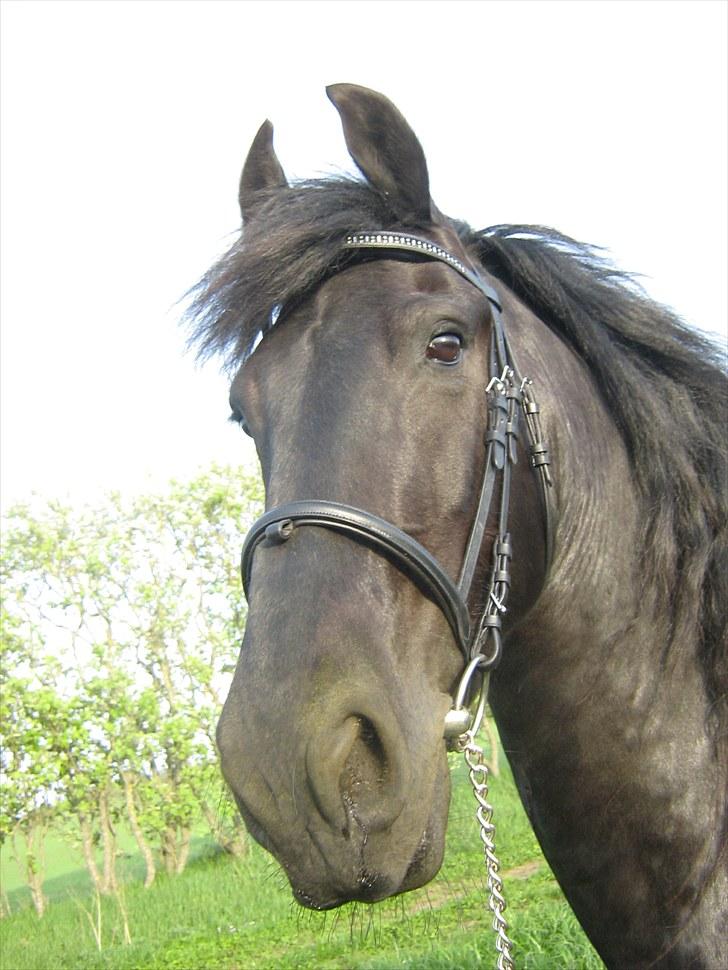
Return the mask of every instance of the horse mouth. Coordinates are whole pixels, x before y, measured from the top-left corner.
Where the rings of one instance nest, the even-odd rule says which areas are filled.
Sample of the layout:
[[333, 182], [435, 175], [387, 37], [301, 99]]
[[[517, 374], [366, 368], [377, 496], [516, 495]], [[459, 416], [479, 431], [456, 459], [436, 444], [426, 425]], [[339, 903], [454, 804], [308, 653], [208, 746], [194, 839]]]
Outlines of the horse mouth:
[[305, 825], [295, 842], [299, 850], [307, 841], [310, 851], [293, 854], [283, 840], [274, 840], [240, 797], [235, 793], [235, 800], [251, 837], [277, 860], [287, 877], [295, 901], [303, 907], [314, 911], [327, 911], [351, 902], [376, 903], [396, 895], [419, 888], [429, 882], [439, 871], [444, 853], [444, 826], [428, 821], [420, 839], [410, 851], [409, 857], [392, 866], [393, 855], [404, 848], [400, 839], [393, 838], [392, 833], [370, 833], [359, 831], [359, 840], [340, 833], [338, 837], [315, 823]]
[[[326, 853], [320, 840], [309, 827], [307, 831], [323, 868], [313, 880], [310, 870], [304, 876], [281, 860], [296, 901], [305, 908], [322, 911], [335, 908], [350, 902], [375, 903], [425, 885], [436, 875], [442, 862], [444, 843], [431, 836], [428, 827], [417, 844], [408, 864], [395, 866], [386, 872], [390, 854], [384, 846], [376, 853], [381, 863], [378, 867], [374, 859], [370, 865], [364, 863], [364, 845], [333, 857], [330, 851]], [[357, 856], [357, 866], [352, 868], [353, 856]]]
[[315, 896], [305, 890], [291, 886], [294, 898], [303, 907], [319, 911], [324, 911], [336, 908], [349, 902], [356, 902], [375, 903], [390, 897], [399, 891], [392, 889], [390, 880], [385, 876], [371, 874], [364, 872], [358, 877], [356, 888], [333, 896]]
[[386, 787], [375, 800], [371, 794], [379, 777], [367, 772], [369, 752], [358, 732], [346, 760], [341, 756], [336, 764], [335, 777], [339, 782], [340, 814], [329, 806], [326, 815], [313, 794], [314, 784], [308, 776], [305, 759], [298, 759], [301, 779], [296, 787], [296, 800], [290, 790], [266, 780], [262, 771], [227, 772], [227, 779], [251, 838], [277, 859], [287, 877], [294, 899], [304, 908], [323, 911], [351, 902], [372, 903], [422, 887], [436, 875], [442, 863], [451, 783], [446, 759], [437, 748], [438, 757], [430, 759], [432, 770], [418, 797], [411, 790], [403, 792], [384, 773]]
[[356, 886], [346, 890], [341, 890], [334, 894], [292, 886], [293, 898], [304, 908], [320, 911], [331, 910], [351, 902], [356, 902], [373, 904], [418, 887], [431, 879], [431, 874], [412, 885], [406, 885], [407, 880], [398, 886], [394, 885], [391, 879], [385, 875], [370, 874], [365, 872], [358, 877]]
[[312, 896], [307, 892], [301, 889], [293, 888], [292, 890], [294, 898], [302, 907], [316, 911], [327, 911], [341, 906], [346, 900], [335, 897], [325, 900], [320, 900]]
[[[436, 694], [430, 706], [435, 710], [424, 717], [395, 717], [377, 695], [378, 708], [366, 692], [353, 699], [344, 691], [316, 714], [314, 726], [304, 732], [304, 719], [299, 717], [300, 735], [291, 743], [286, 761], [269, 765], [261, 761], [253, 730], [243, 731], [239, 719], [223, 711], [218, 732], [223, 772], [251, 837], [276, 858], [288, 879], [295, 901], [311, 910], [329, 910], [349, 902], [373, 903], [423, 886], [438, 873], [443, 859], [450, 794], [450, 775], [442, 736], [442, 710], [450, 701]], [[417, 784], [413, 784], [413, 764], [419, 765]]]

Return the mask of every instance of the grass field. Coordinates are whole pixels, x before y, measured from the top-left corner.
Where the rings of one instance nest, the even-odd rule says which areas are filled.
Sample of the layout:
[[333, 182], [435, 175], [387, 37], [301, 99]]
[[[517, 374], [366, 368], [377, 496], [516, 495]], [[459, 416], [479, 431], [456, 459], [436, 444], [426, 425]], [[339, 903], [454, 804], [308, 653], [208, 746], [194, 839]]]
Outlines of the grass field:
[[[125, 883], [123, 892], [131, 943], [125, 943], [119, 905], [112, 899], [101, 899], [100, 917], [83, 871], [72, 870], [51, 851], [54, 877], [46, 888], [52, 903], [42, 921], [22, 902], [23, 890], [9, 892], [14, 914], [0, 922], [0, 967], [4, 970], [130, 970], [134, 968], [149, 970], [259, 970], [333, 968], [338, 970], [408, 968], [427, 970], [456, 970], [494, 966], [494, 949], [486, 906], [482, 852], [473, 813], [474, 800], [460, 758], [453, 761], [453, 792], [446, 858], [440, 875], [426, 888], [374, 906], [352, 905], [324, 914], [307, 912], [294, 905], [285, 878], [269, 856], [254, 845], [245, 860], [237, 862], [215, 853], [212, 845], [198, 839], [195, 858], [182, 877], [162, 877], [146, 892], [137, 878]], [[497, 845], [505, 876], [508, 917], [517, 968], [597, 970], [603, 966], [577, 924], [541, 856], [505, 766], [501, 778], [492, 780], [491, 791], [498, 828]], [[130, 876], [139, 863], [133, 856], [127, 861]], [[90, 921], [101, 931], [99, 949]]]

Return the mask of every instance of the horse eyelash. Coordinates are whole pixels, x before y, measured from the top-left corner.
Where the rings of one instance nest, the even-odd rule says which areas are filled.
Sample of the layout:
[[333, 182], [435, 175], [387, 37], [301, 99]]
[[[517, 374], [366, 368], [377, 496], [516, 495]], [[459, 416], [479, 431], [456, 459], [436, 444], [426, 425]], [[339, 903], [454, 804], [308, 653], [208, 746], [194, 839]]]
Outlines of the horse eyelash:
[[243, 415], [233, 412], [228, 416], [228, 421], [238, 425], [238, 426], [243, 433], [252, 438], [252, 435]]

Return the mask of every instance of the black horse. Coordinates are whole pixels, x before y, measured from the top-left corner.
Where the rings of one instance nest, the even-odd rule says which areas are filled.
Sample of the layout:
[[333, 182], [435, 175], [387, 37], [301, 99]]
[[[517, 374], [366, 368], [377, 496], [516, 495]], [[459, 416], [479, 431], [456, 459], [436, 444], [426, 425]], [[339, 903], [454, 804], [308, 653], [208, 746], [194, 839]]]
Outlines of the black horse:
[[[499, 319], [509, 348], [538, 397], [553, 479], [545, 505], [531, 459], [512, 464], [507, 544], [498, 536], [498, 478], [468, 602], [474, 626], [485, 610], [494, 542], [512, 555], [511, 593], [499, 664], [491, 676], [489, 699], [528, 815], [554, 873], [596, 949], [611, 967], [720, 967], [728, 965], [727, 785], [728, 653], [726, 646], [726, 378], [715, 347], [650, 300], [586, 246], [545, 228], [515, 225], [476, 231], [441, 214], [430, 199], [426, 158], [411, 128], [387, 98], [345, 83], [327, 90], [341, 116], [348, 149], [365, 179], [338, 178], [288, 184], [273, 149], [271, 124], [261, 126], [245, 164], [240, 187], [243, 236], [201, 282], [194, 306], [195, 338], [203, 354], [223, 353], [232, 371], [232, 412], [256, 441], [269, 508], [329, 510], [334, 519], [297, 529], [294, 515], [274, 515], [247, 557], [249, 612], [242, 652], [218, 729], [223, 771], [253, 836], [280, 859], [299, 902], [317, 909], [384, 897], [426, 884], [441, 866], [450, 789], [442, 724], [463, 669], [457, 597], [448, 586], [462, 568], [493, 443], [512, 448], [516, 427], [493, 424], [491, 394], [518, 399], [522, 384], [494, 375], [493, 336]], [[342, 505], [361, 511], [360, 531], [342, 528]], [[546, 549], [545, 508], [550, 508], [553, 552]]]

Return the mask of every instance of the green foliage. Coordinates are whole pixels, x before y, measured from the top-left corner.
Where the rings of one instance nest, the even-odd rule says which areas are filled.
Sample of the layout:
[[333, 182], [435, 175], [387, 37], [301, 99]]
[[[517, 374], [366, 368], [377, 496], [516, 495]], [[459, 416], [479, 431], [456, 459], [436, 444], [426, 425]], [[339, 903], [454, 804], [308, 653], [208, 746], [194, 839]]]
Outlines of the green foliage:
[[39, 823], [45, 825], [52, 811], [53, 796], [59, 789], [62, 778], [62, 769], [46, 731], [46, 725], [58, 727], [63, 724], [65, 704], [53, 691], [43, 686], [31, 687], [28, 678], [7, 677], [0, 693], [0, 722], [3, 726], [0, 741], [2, 752], [2, 773], [5, 791], [0, 806], [0, 842], [4, 842], [18, 828], [26, 835]]
[[156, 840], [159, 852], [181, 870], [192, 825], [203, 811], [210, 815], [208, 770], [215, 761], [214, 729], [245, 622], [245, 609], [237, 568], [241, 538], [263, 503], [259, 478], [215, 467], [188, 483], [173, 482], [164, 493], [125, 500], [114, 494], [98, 507], [76, 509], [59, 502], [14, 506], [5, 519], [0, 574], [3, 585], [2, 640], [0, 644], [2, 747], [0, 774], [6, 793], [0, 813], [0, 838], [33, 830], [37, 840], [52, 814], [66, 831], [78, 823], [77, 839], [95, 880], [96, 848], [105, 846], [105, 890], [114, 887], [114, 821], [134, 805], [137, 837]]

